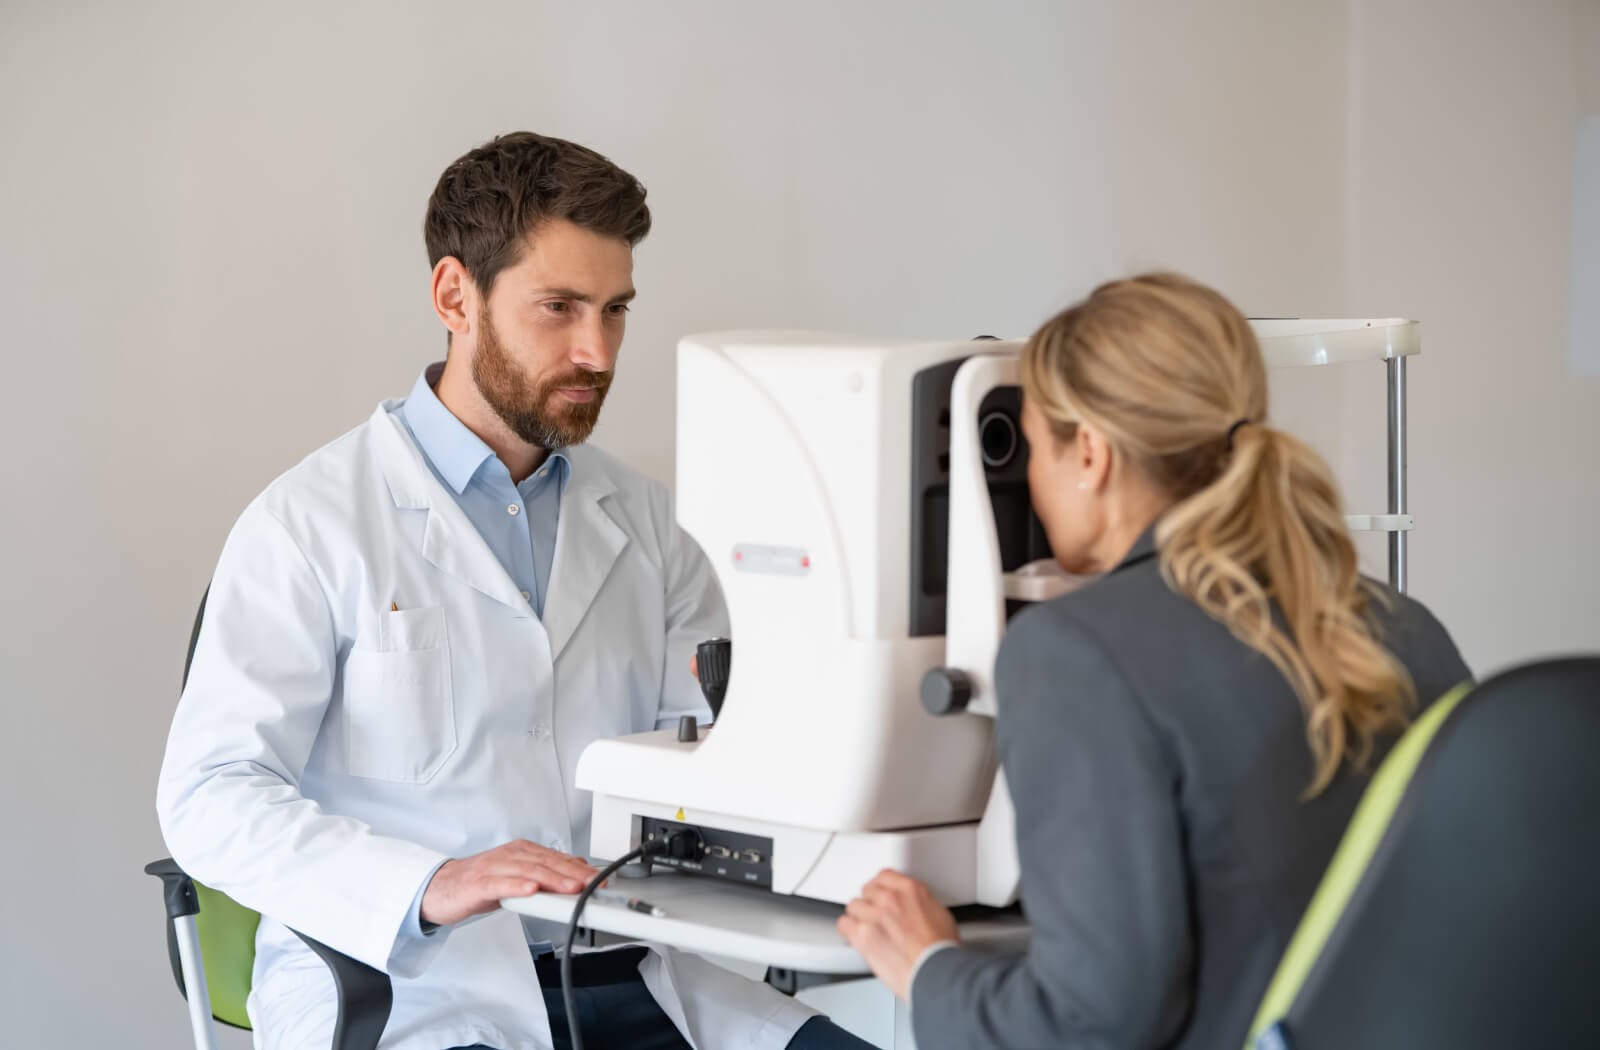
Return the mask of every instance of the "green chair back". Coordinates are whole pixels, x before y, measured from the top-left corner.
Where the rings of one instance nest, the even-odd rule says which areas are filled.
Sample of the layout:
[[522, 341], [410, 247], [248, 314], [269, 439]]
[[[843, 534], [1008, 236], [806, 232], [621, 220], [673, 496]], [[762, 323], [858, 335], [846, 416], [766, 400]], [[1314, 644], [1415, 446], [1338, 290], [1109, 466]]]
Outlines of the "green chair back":
[[225, 894], [196, 882], [195, 889], [200, 905], [196, 920], [213, 1017], [220, 1021], [242, 1029], [251, 1028], [246, 1009], [246, 1001], [251, 987], [255, 949], [255, 936], [261, 915], [240, 905]]

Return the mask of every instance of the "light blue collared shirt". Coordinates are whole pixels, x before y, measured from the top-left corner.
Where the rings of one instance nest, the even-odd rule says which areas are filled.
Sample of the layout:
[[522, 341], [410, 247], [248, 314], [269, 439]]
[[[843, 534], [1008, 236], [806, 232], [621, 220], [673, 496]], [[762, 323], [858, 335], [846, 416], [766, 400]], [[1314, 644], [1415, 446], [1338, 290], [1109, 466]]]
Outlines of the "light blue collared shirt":
[[541, 619], [552, 567], [561, 498], [572, 466], [566, 455], [552, 451], [536, 471], [516, 486], [507, 469], [490, 447], [444, 406], [431, 387], [443, 365], [432, 365], [419, 377], [411, 392], [395, 413], [417, 444], [434, 475], [446, 487]]
[[[537, 470], [519, 485], [513, 483], [508, 469], [492, 450], [440, 401], [433, 388], [444, 366], [438, 363], [426, 369], [395, 413], [421, 451], [432, 473], [449, 492], [541, 619], [552, 569], [561, 498], [571, 471], [570, 460], [560, 452], [551, 452]], [[424, 936], [419, 911], [432, 872], [415, 897], [403, 932], [413, 936]]]

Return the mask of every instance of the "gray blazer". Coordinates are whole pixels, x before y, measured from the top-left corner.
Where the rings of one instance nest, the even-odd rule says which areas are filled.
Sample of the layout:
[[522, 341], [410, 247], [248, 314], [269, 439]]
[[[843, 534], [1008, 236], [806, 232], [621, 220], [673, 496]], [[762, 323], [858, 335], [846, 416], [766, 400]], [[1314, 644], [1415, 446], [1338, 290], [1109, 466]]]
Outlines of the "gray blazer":
[[[1299, 701], [1276, 667], [1163, 582], [1151, 532], [1145, 534], [1114, 571], [1088, 587], [1018, 615], [1007, 630], [996, 664], [997, 748], [1014, 797], [1022, 872], [1022, 901], [1034, 933], [1027, 953], [1002, 956], [949, 947], [928, 957], [914, 976], [910, 1011], [919, 1048], [1240, 1047], [1266, 986], [1348, 823], [1369, 775], [1346, 767], [1320, 796], [1301, 800], [1315, 773]], [[1410, 672], [1425, 704], [1471, 676], [1446, 631], [1422, 605], [1397, 595], [1391, 609], [1376, 608], [1385, 642]]]

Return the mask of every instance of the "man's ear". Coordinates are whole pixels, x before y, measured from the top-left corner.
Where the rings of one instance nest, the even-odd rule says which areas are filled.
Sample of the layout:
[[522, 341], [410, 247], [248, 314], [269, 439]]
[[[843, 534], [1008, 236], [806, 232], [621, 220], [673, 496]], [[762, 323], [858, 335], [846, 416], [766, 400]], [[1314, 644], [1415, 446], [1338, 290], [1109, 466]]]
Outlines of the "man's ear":
[[477, 298], [475, 284], [462, 263], [454, 256], [446, 256], [433, 268], [431, 288], [433, 306], [437, 315], [452, 336], [463, 336], [471, 332], [477, 312]]

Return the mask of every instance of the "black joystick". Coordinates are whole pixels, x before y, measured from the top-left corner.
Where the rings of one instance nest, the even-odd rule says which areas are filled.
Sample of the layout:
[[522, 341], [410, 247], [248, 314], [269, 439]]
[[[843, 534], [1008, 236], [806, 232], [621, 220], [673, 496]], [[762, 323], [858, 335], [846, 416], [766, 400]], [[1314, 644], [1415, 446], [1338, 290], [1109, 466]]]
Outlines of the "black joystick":
[[703, 693], [711, 709], [713, 722], [718, 718], [728, 684], [731, 662], [731, 641], [724, 638], [717, 638], [700, 643], [697, 648], [696, 655], [699, 682]]

